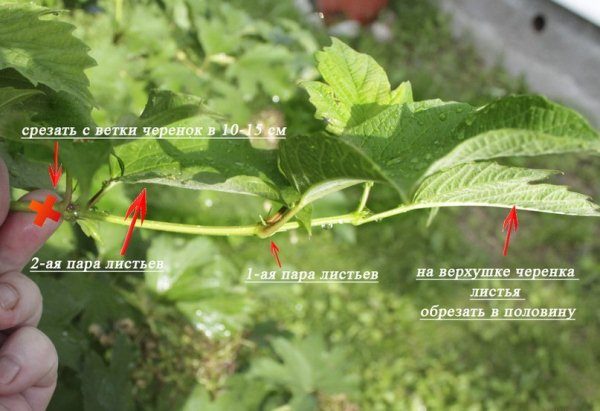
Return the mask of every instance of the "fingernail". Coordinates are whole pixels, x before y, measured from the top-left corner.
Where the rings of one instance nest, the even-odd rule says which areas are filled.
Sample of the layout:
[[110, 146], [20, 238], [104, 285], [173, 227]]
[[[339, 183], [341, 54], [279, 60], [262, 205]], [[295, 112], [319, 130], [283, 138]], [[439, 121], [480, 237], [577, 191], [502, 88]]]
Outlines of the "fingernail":
[[16, 305], [18, 301], [19, 297], [18, 293], [12, 285], [4, 283], [0, 283], [0, 308], [3, 310], [12, 310]]
[[0, 384], [8, 384], [12, 382], [15, 378], [19, 372], [21, 367], [17, 363], [7, 356], [2, 356], [4, 357], [0, 357]]

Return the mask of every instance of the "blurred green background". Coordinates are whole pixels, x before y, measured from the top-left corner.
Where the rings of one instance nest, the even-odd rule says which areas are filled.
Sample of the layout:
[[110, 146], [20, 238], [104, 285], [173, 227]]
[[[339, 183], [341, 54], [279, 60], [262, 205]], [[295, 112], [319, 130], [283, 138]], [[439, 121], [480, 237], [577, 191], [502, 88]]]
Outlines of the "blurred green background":
[[[428, 213], [419, 211], [364, 226], [315, 229], [312, 236], [300, 231], [275, 235], [286, 268], [378, 270], [381, 284], [244, 285], [246, 269], [274, 269], [268, 240], [179, 236], [138, 231], [132, 242], [132, 258], [165, 259], [168, 274], [89, 274], [35, 275], [44, 295], [45, 311], [41, 327], [56, 343], [61, 361], [60, 380], [51, 410], [426, 410], [600, 410], [600, 312], [597, 299], [600, 294], [600, 227], [594, 219], [524, 212], [508, 258], [501, 258], [503, 209], [442, 209], [428, 228]], [[76, 25], [75, 34], [87, 43], [99, 65], [87, 71], [98, 107], [93, 114], [99, 125], [121, 124], [141, 113], [150, 88], [164, 88], [202, 96], [212, 108], [239, 122], [260, 121], [268, 125], [285, 125], [296, 133], [321, 129], [304, 91], [296, 83], [316, 76], [312, 53], [329, 42], [327, 30], [314, 13], [300, 11], [291, 0], [186, 1], [182, 0], [111, 1], [47, 0], [45, 6], [68, 10], [61, 18]], [[354, 38], [344, 38], [351, 46], [374, 57], [387, 71], [392, 85], [411, 80], [416, 99], [437, 98], [480, 104], [500, 96], [528, 90], [521, 79], [508, 77], [501, 68], [486, 68], [467, 39], [453, 39], [449, 19], [430, 1], [393, 0], [377, 19], [390, 37], [385, 42], [365, 25]], [[527, 301], [469, 303], [470, 284], [414, 281], [419, 267], [498, 267], [574, 267], [581, 281], [520, 283]], [[276, 206], [249, 197], [149, 186], [148, 195], [152, 219], [199, 224], [248, 224]], [[488, 306], [577, 307], [576, 322], [419, 322], [419, 311], [434, 304], [453, 306]], [[64, 224], [38, 256], [43, 259], [118, 259], [125, 228], [99, 225], [100, 242], [91, 240], [75, 226]], [[567, 170], [559, 179], [600, 200], [600, 158], [559, 157], [511, 162]], [[321, 200], [315, 207], [315, 215], [327, 215], [353, 209], [361, 193], [352, 189]], [[99, 203], [100, 208], [123, 211], [141, 187], [116, 187]], [[393, 206], [395, 199], [382, 187], [377, 187], [368, 205], [375, 210]], [[504, 283], [488, 281], [477, 286], [503, 287]]]

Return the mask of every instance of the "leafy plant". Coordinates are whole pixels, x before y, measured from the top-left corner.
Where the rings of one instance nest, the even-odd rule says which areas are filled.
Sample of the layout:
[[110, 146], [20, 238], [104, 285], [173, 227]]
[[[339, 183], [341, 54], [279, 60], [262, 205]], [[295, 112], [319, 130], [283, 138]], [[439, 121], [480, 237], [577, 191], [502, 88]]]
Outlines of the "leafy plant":
[[94, 114], [97, 121], [112, 124], [137, 116], [145, 101], [146, 89], [159, 88], [200, 96], [214, 110], [226, 116], [229, 120], [245, 124], [250, 121], [259, 121], [260, 111], [282, 105], [297, 94], [295, 83], [298, 79], [314, 78], [316, 74], [311, 62], [312, 53], [319, 48], [312, 35], [297, 23], [287, 19], [271, 22], [261, 19], [252, 19], [245, 10], [222, 2], [175, 0], [165, 2], [151, 1], [139, 6], [125, 3], [123, 11], [118, 13], [118, 2], [107, 2], [103, 5], [108, 12], [90, 14], [79, 10], [74, 13], [74, 20], [78, 26], [87, 27], [78, 34], [92, 48], [91, 54], [99, 63], [97, 67], [88, 71], [92, 84], [92, 91], [99, 104]]
[[[316, 116], [326, 122], [327, 133], [304, 135], [290, 134], [277, 150], [264, 150], [253, 147], [250, 141], [178, 140], [137, 140], [111, 144], [105, 140], [88, 143], [74, 142], [66, 148], [65, 165], [80, 186], [81, 194], [73, 213], [65, 207], [65, 218], [102, 221], [125, 224], [120, 218], [99, 212], [92, 208], [106, 190], [120, 183], [155, 183], [191, 189], [205, 189], [255, 195], [284, 204], [279, 221], [234, 227], [192, 227], [160, 221], [146, 221], [144, 228], [210, 235], [255, 235], [262, 237], [298, 227], [300, 222], [289, 221], [296, 216], [304, 226], [345, 223], [362, 224], [416, 209], [455, 206], [479, 206], [512, 207], [535, 211], [587, 216], [598, 215], [597, 208], [584, 196], [554, 185], [529, 183], [548, 177], [552, 172], [501, 166], [489, 161], [502, 157], [582, 152], [596, 154], [600, 152], [600, 137], [579, 114], [538, 96], [513, 96], [503, 98], [478, 108], [466, 104], [436, 100], [413, 101], [410, 83], [405, 82], [392, 91], [385, 72], [371, 57], [356, 52], [335, 38], [332, 45], [317, 54], [317, 67], [325, 82], [310, 81], [303, 84], [316, 108]], [[37, 30], [54, 30], [82, 64], [71, 81], [57, 79], [44, 83], [45, 77], [4, 57], [4, 68], [21, 73], [18, 82], [29, 82], [30, 86], [15, 90], [15, 79], [2, 90], [7, 109], [20, 110], [14, 105], [23, 100], [51, 98], [68, 94], [76, 105], [86, 97], [81, 71], [89, 62], [80, 43], [70, 37], [62, 22], [44, 21]], [[193, 97], [162, 91], [150, 95], [147, 105], [136, 124], [218, 126], [218, 118], [203, 108], [203, 103]], [[364, 196], [354, 213], [310, 220], [309, 205], [326, 195], [360, 183], [365, 183]], [[392, 186], [403, 200], [398, 207], [373, 214], [365, 207], [373, 182]], [[117, 162], [111, 166], [100, 190], [90, 199], [85, 198], [93, 176], [108, 159], [110, 151]], [[26, 17], [29, 27], [40, 10], [11, 6], [4, 9], [4, 20], [10, 23]], [[26, 151], [38, 142], [18, 140], [8, 132], [12, 150]], [[45, 61], [46, 51], [32, 49], [31, 62]], [[103, 154], [84, 166], [81, 160], [89, 157], [90, 150]], [[45, 113], [48, 123], [63, 120]], [[28, 114], [33, 123], [43, 110]], [[25, 209], [24, 205], [14, 204], [16, 208]]]
[[328, 351], [322, 339], [313, 336], [301, 341], [291, 342], [283, 338], [278, 338], [272, 341], [272, 347], [282, 362], [276, 361], [270, 358], [262, 358], [256, 359], [249, 374], [261, 379], [276, 387], [281, 386], [293, 395], [288, 404], [294, 410], [310, 410], [315, 408], [319, 400], [319, 395], [330, 395], [344, 393], [351, 393], [356, 390], [357, 382], [357, 376], [347, 372], [348, 370], [345, 353], [341, 350]]
[[[51, 141], [19, 139], [22, 126], [167, 125], [217, 126], [223, 122], [263, 121], [265, 110], [279, 122], [283, 110], [290, 134], [274, 150], [259, 149], [256, 141], [141, 140], [137, 141], [61, 141], [61, 160], [70, 176], [60, 190], [64, 193], [63, 216], [76, 221], [94, 240], [83, 238], [78, 226], [63, 224], [44, 252], [47, 258], [120, 258], [114, 238], [121, 237], [122, 213], [141, 184], [148, 185], [151, 217], [142, 227], [180, 233], [228, 236], [223, 240], [142, 232], [131, 247], [132, 258], [162, 258], [169, 265], [165, 273], [115, 276], [34, 276], [46, 299], [41, 327], [57, 345], [61, 360], [61, 381], [52, 409], [132, 409], [133, 399], [142, 409], [202, 409], [273, 408], [289, 403], [331, 409], [325, 405], [343, 391], [367, 409], [472, 407], [474, 403], [497, 409], [574, 407], [587, 408], [597, 401], [593, 385], [597, 372], [583, 367], [593, 362], [593, 311], [583, 311], [595, 301], [590, 277], [577, 292], [584, 324], [558, 330], [508, 324], [492, 329], [472, 324], [439, 332], [412, 321], [425, 300], [464, 302], [451, 291], [418, 288], [403, 275], [387, 275], [381, 287], [261, 290], [238, 283], [246, 265], [267, 268], [262, 242], [236, 236], [263, 236], [310, 225], [348, 224], [309, 239], [290, 233], [286, 266], [320, 268], [324, 254], [332, 266], [382, 266], [381, 272], [406, 273], [441, 256], [450, 264], [488, 265], [483, 244], [466, 247], [468, 237], [451, 239], [441, 224], [427, 232], [416, 218], [400, 218], [356, 230], [352, 226], [423, 208], [470, 206], [517, 207], [552, 213], [598, 215], [586, 197], [552, 184], [531, 184], [556, 172], [496, 164], [505, 157], [571, 153], [598, 154], [598, 135], [578, 113], [536, 96], [510, 96], [482, 106], [435, 100], [414, 101], [409, 78], [420, 97], [433, 69], [437, 77], [427, 93], [480, 101], [491, 83], [484, 78], [447, 83], [445, 64], [422, 66], [423, 55], [398, 56], [388, 75], [373, 59], [337, 41], [317, 54], [318, 73], [310, 60], [317, 46], [312, 34], [295, 22], [247, 16], [263, 13], [265, 0], [241, 1], [247, 12], [214, 1], [151, 1], [141, 3], [116, 1], [87, 2], [88, 13], [78, 9], [58, 14], [29, 5], [2, 3], [0, 25], [0, 56], [0, 154], [9, 166], [12, 186], [28, 189], [50, 186], [46, 170], [51, 157]], [[534, 249], [544, 264], [561, 266], [565, 255], [582, 255], [581, 269], [597, 273], [596, 245], [589, 243], [596, 231], [587, 221], [556, 218], [527, 239], [524, 254]], [[573, 307], [576, 298], [547, 284], [528, 293], [532, 300]], [[344, 188], [363, 185], [365, 189], [356, 210], [348, 213], [332, 200], [344, 199]], [[497, 348], [495, 359], [488, 360], [488, 343], [510, 333], [515, 343]], [[244, 339], [244, 352], [238, 353], [238, 338], [263, 340], [267, 336], [273, 349], [261, 349]], [[403, 261], [372, 256], [382, 244], [390, 244], [389, 255], [405, 254]], [[124, 318], [133, 318], [139, 329], [124, 338], [120, 325]], [[362, 379], [359, 393], [354, 380], [336, 370], [348, 364]], [[594, 164], [578, 169], [577, 176], [596, 181]], [[349, 357], [329, 345], [362, 347]], [[279, 221], [256, 215], [280, 206]], [[561, 241], [549, 252], [540, 245], [561, 233]], [[327, 335], [327, 343], [303, 339], [305, 335]], [[431, 62], [440, 42], [427, 42]], [[418, 67], [407, 76], [404, 61]], [[560, 160], [561, 169], [574, 168], [573, 163]], [[247, 194], [242, 209], [240, 198], [227, 192]], [[480, 228], [480, 220], [471, 215], [470, 225]], [[27, 61], [18, 59], [20, 48], [27, 51]], [[63, 10], [61, 0], [45, 2]], [[13, 209], [27, 211], [24, 204], [12, 203]], [[519, 381], [519, 393], [506, 381]], [[435, 35], [436, 21], [425, 24]], [[469, 60], [469, 72], [481, 70]], [[350, 233], [343, 243], [338, 240], [341, 233]], [[410, 49], [418, 36], [411, 31]], [[276, 7], [296, 9], [279, 1]], [[539, 388], [540, 379], [553, 382]]]

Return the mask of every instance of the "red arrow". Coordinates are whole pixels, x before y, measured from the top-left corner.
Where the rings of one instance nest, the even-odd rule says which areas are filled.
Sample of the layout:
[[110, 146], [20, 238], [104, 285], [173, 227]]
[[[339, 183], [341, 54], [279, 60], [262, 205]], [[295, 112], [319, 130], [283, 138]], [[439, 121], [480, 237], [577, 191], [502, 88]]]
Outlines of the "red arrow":
[[511, 232], [514, 231], [516, 232], [518, 229], [518, 224], [519, 226], [518, 220], [516, 206], [513, 206], [507, 217], [505, 219], [503, 223], [503, 231], [507, 231], [506, 239], [504, 245], [503, 251], [503, 255], [506, 256], [508, 251], [511, 236]]
[[272, 241], [271, 240], [270, 247], [271, 253], [274, 257], [277, 263], [277, 264], [281, 269], [281, 262], [278, 255], [279, 251], [280, 251], [278, 246]]
[[135, 226], [138, 215], [140, 216], [142, 225], [146, 215], [147, 206], [146, 193], [146, 189], [144, 188], [131, 204], [126, 213], [125, 220], [132, 214], [132, 220], [125, 238], [121, 251], [121, 255], [125, 255]]
[[54, 164], [49, 166], [48, 170], [51, 182], [55, 189], [59, 182], [62, 175], [62, 166], [58, 164], [58, 156], [59, 148], [58, 141], [54, 141]]

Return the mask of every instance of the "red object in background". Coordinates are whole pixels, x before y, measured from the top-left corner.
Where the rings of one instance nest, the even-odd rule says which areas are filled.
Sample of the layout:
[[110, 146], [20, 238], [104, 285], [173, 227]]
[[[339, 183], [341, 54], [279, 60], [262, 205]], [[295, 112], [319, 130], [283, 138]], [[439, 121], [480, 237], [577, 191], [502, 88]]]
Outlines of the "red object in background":
[[48, 169], [49, 175], [53, 186], [55, 189], [60, 180], [62, 173], [62, 167], [58, 163], [58, 154], [59, 148], [58, 141], [54, 141], [54, 164], [49, 166]]
[[319, 11], [321, 11], [328, 20], [335, 16], [337, 14], [342, 14], [348, 19], [357, 21], [364, 25], [368, 24], [375, 20], [381, 10], [387, 6], [389, 0], [317, 0], [317, 7]]
[[43, 203], [33, 200], [30, 202], [29, 209], [37, 213], [33, 223], [38, 226], [42, 227], [48, 217], [49, 218], [57, 223], [62, 215], [53, 209], [53, 205], [56, 203], [57, 198], [51, 195], [48, 195]]
[[516, 206], [513, 207], [506, 218], [503, 223], [503, 231], [507, 231], [506, 239], [504, 245], [503, 251], [503, 255], [506, 256], [508, 251], [512, 231], [517, 231], [519, 223], [518, 224], [518, 219], [517, 215]]
[[270, 245], [271, 253], [274, 257], [276, 260], [277, 264], [280, 268], [282, 267], [278, 254], [280, 250], [279, 249], [277, 245], [272, 241], [271, 241]]
[[141, 220], [142, 225], [146, 215], [147, 206], [146, 193], [146, 189], [144, 188], [132, 203], [128, 209], [126, 213], [125, 220], [132, 214], [132, 221], [127, 232], [120, 254], [123, 256], [126, 252], [139, 214]]

